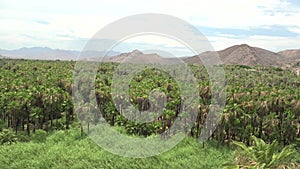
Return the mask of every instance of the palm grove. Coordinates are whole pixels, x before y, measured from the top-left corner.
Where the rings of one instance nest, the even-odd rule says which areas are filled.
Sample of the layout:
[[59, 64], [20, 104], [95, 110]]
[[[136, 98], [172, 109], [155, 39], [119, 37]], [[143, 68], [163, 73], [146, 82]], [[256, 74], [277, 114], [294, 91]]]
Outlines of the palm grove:
[[[93, 111], [89, 114], [81, 114], [79, 109], [74, 111], [72, 100], [72, 84], [75, 62], [59, 61], [39, 61], [2, 59], [0, 63], [0, 103], [1, 131], [5, 129], [11, 129], [17, 134], [21, 132], [29, 135], [39, 129], [50, 131], [64, 129], [69, 129], [71, 124], [78, 122], [77, 116], [83, 116], [83, 123], [96, 125], [101, 115], [111, 126], [120, 126], [130, 135], [147, 136], [163, 132], [170, 128], [179, 113], [182, 100], [175, 80], [167, 74], [153, 69], [145, 69], [133, 78], [130, 83], [130, 102], [134, 107], [126, 107], [125, 111], [143, 111], [149, 109], [149, 91], [156, 89], [164, 92], [166, 96], [166, 101], [164, 113], [153, 121], [148, 123], [140, 123], [126, 119], [120, 111], [114, 105], [115, 100], [125, 99], [121, 91], [113, 101], [110, 93], [112, 78], [118, 63], [101, 63], [95, 81], [95, 95], [100, 111]], [[224, 67], [226, 72], [226, 102], [223, 113], [216, 130], [212, 132], [210, 139], [215, 140], [220, 144], [228, 144], [233, 141], [243, 142], [247, 145], [251, 145], [251, 136], [255, 136], [269, 143], [275, 140], [282, 145], [288, 145], [300, 138], [300, 78], [289, 70], [283, 70], [279, 68], [257, 66], [253, 67], [232, 65]], [[203, 66], [195, 65], [189, 65], [198, 82], [197, 88], [200, 98], [197, 104], [192, 105], [191, 109], [197, 112], [197, 116], [191, 116], [187, 113], [188, 118], [193, 124], [186, 132], [191, 137], [197, 138], [201, 132], [208, 113], [211, 100], [211, 90], [208, 76]], [[87, 109], [91, 107], [83, 101], [81, 107]], [[163, 98], [157, 95], [158, 100]], [[129, 72], [117, 72], [125, 74]]]

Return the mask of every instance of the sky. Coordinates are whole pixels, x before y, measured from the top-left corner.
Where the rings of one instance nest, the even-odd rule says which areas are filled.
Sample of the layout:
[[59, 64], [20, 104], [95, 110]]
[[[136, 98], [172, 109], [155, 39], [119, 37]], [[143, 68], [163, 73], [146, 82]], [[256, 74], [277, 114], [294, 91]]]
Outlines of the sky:
[[[88, 0], [84, 1], [80, 0], [28, 0], [24, 1], [10, 0], [0, 0], [0, 49], [16, 49], [24, 47], [33, 47], [37, 46], [58, 49], [76, 50], [81, 51], [92, 36], [104, 26], [124, 17], [137, 14], [148, 13], [158, 13], [171, 15], [187, 21], [198, 29], [203, 34], [204, 34], [215, 50], [221, 50], [234, 45], [243, 44], [247, 44], [267, 49], [275, 52], [287, 49], [300, 49], [300, 0], [294, 0], [204, 0], [154, 0], [150, 1], [134, 0]], [[132, 38], [115, 48], [115, 50], [129, 51], [135, 48], [147, 49], [154, 48], [161, 50], [173, 50], [173, 55], [182, 55], [186, 54], [186, 48], [180, 44], [169, 39], [165, 39], [161, 37], [148, 36]]]

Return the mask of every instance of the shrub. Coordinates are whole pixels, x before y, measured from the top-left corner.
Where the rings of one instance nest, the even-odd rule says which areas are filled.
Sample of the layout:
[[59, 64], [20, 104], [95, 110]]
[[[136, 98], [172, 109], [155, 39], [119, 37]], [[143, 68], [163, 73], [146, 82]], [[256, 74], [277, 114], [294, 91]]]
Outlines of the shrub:
[[237, 164], [231, 165], [227, 165], [229, 169], [230, 168], [236, 168], [240, 167], [245, 168], [243, 167], [250, 168], [258, 168], [262, 169], [267, 168], [285, 168], [288, 166], [298, 166], [298, 164], [292, 162], [292, 160], [294, 160], [296, 152], [294, 145], [290, 145], [285, 147], [280, 151], [278, 149], [278, 144], [276, 140], [274, 141], [270, 144], [265, 143], [263, 140], [258, 138], [254, 136], [251, 137], [251, 138], [253, 142], [252, 146], [248, 147], [243, 143], [234, 141], [233, 144], [239, 147], [242, 151], [237, 151], [236, 154], [235, 163]]
[[48, 134], [47, 133], [46, 131], [39, 129], [35, 131], [31, 137], [31, 141], [38, 143], [45, 142]]
[[0, 134], [0, 143], [1, 145], [6, 144], [10, 145], [16, 143], [18, 139], [17, 138], [17, 137], [14, 132], [15, 131], [13, 131], [10, 129], [3, 129], [3, 130]]

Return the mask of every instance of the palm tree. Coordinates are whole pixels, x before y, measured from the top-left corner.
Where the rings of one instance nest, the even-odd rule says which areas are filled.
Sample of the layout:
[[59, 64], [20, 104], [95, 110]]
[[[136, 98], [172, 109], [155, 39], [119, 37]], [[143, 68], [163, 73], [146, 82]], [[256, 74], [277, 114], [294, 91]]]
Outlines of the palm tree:
[[237, 154], [236, 163], [237, 164], [225, 164], [226, 168], [236, 167], [247, 168], [258, 168], [262, 169], [273, 168], [278, 168], [280, 167], [285, 168], [285, 166], [289, 166], [294, 159], [295, 157], [296, 150], [294, 149], [294, 145], [290, 145], [285, 147], [279, 151], [278, 148], [278, 143], [276, 140], [274, 141], [270, 144], [265, 143], [263, 140], [258, 138], [254, 136], [251, 137], [252, 141], [252, 146], [248, 147], [244, 144], [243, 143], [234, 141], [233, 144], [240, 148], [243, 151], [237, 150], [236, 156]]

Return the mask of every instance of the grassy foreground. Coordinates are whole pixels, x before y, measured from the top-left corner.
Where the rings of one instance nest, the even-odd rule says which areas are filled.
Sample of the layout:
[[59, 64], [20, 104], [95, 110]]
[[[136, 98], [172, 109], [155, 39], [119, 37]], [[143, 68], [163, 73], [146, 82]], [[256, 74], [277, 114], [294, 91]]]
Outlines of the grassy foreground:
[[88, 138], [80, 136], [80, 131], [76, 130], [71, 130], [67, 131], [58, 131], [48, 136], [44, 142], [37, 142], [33, 141], [25, 143], [21, 142], [11, 145], [4, 145], [0, 146], [0, 169], [39, 168], [109, 168], [122, 168], [126, 169], [133, 168], [209, 168], [220, 168], [222, 164], [233, 160], [233, 151], [226, 147], [218, 147], [212, 143], [207, 143], [203, 149], [202, 145], [194, 139], [188, 138], [185, 139], [171, 150], [160, 155], [142, 159], [122, 157], [112, 154], [99, 147]]

